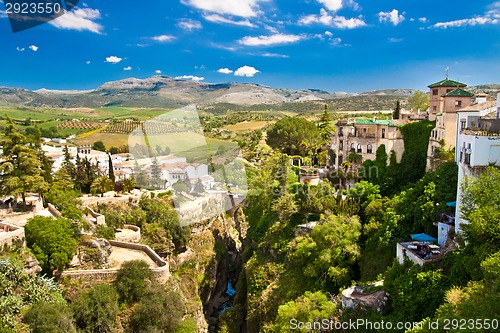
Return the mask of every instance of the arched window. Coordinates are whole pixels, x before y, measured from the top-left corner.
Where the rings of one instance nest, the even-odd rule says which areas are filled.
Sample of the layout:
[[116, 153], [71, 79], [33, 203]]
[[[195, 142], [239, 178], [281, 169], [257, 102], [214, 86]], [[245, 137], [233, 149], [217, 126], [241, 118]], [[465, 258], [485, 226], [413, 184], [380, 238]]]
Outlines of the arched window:
[[357, 153], [362, 153], [362, 148], [361, 144], [358, 144], [357, 147]]
[[350, 148], [351, 152], [355, 152], [355, 143], [352, 143]]
[[371, 154], [372, 152], [373, 154], [373, 148], [371, 144], [368, 144], [367, 147], [367, 153]]

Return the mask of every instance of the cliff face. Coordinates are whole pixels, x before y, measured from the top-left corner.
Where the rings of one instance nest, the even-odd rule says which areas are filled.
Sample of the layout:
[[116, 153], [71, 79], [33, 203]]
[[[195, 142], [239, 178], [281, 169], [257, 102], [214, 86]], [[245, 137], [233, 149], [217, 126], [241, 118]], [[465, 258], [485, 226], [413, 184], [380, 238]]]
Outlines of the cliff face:
[[192, 227], [192, 236], [187, 246], [187, 251], [179, 255], [172, 261], [171, 266], [175, 287], [182, 292], [188, 311], [187, 316], [196, 319], [198, 332], [216, 332], [219, 321], [219, 316], [225, 307], [232, 305], [232, 298], [226, 294], [228, 281], [235, 287], [238, 283], [238, 278], [242, 269], [240, 232], [242, 223], [238, 223], [238, 229], [233, 218], [221, 215], [209, 221]]

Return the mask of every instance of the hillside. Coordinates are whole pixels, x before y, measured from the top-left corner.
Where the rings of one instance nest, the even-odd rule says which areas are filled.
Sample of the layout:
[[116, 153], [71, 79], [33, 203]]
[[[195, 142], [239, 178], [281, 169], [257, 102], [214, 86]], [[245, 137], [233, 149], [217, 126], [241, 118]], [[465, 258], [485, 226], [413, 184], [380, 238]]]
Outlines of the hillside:
[[274, 88], [256, 84], [225, 83], [217, 84], [179, 80], [164, 76], [155, 76], [145, 79], [131, 78], [112, 82], [108, 82], [93, 90], [80, 91], [76, 90], [69, 91], [41, 89], [34, 91], [18, 88], [0, 87], [0, 104], [8, 104], [38, 107], [54, 107], [63, 108], [117, 106], [128, 107], [157, 107], [170, 108], [195, 103], [201, 105], [227, 104], [245, 106], [274, 105], [325, 101], [350, 98], [358, 96], [408, 96], [413, 91], [408, 89], [399, 89], [381, 90], [357, 94], [353, 94], [341, 92], [331, 92], [315, 89], [307, 89], [295, 90], [280, 88]]

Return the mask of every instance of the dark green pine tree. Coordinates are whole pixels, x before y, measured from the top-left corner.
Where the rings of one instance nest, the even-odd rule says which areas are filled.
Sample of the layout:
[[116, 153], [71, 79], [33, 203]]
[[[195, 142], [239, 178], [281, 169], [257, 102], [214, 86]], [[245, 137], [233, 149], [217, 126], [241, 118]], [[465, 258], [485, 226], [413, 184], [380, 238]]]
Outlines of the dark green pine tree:
[[[62, 164], [62, 169], [73, 179], [75, 179], [76, 175], [76, 170], [75, 166], [76, 165], [71, 162], [71, 156], [69, 152], [69, 150], [67, 146], [63, 147], [64, 160]], [[79, 159], [78, 154], [77, 157]]]
[[398, 99], [396, 105], [396, 106], [393, 113], [393, 119], [398, 120], [396, 119], [400, 119], [401, 107], [400, 101]]
[[325, 103], [324, 111], [322, 115], [321, 116], [319, 123], [319, 128], [321, 136], [322, 139], [326, 142], [330, 141], [331, 134], [333, 133], [333, 129], [331, 125], [331, 117], [328, 111], [328, 107]]
[[108, 175], [109, 179], [113, 181], [114, 184], [115, 182], [115, 180], [114, 169], [112, 161], [111, 154], [108, 153]]
[[161, 183], [162, 182], [161, 177], [161, 168], [156, 158], [154, 156], [153, 161], [151, 167], [151, 186], [156, 189], [161, 188], [163, 187]]

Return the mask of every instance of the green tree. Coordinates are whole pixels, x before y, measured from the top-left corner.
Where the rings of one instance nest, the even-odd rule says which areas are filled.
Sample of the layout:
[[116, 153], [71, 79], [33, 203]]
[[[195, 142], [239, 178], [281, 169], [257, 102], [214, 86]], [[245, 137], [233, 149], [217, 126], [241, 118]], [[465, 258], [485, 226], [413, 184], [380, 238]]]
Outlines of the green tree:
[[123, 264], [118, 272], [115, 284], [117, 290], [122, 300], [128, 302], [136, 302], [142, 298], [148, 286], [154, 283], [154, 277], [148, 265], [145, 261], [137, 260], [128, 261]]
[[83, 332], [97, 332], [106, 333], [115, 331], [116, 319], [119, 311], [118, 300], [118, 294], [112, 285], [98, 284], [80, 294], [72, 305], [72, 307], [76, 324]]
[[477, 180], [469, 177], [463, 186], [462, 197], [463, 206], [461, 208], [463, 216], [469, 223], [462, 225], [466, 238], [474, 248], [475, 252], [480, 255], [480, 261], [484, 259], [488, 254], [494, 253], [500, 250], [500, 217], [500, 171], [494, 167], [488, 167]]
[[85, 156], [82, 160], [77, 153], [76, 159], [75, 172], [75, 184], [78, 189], [82, 192], [86, 193], [90, 193], [92, 185], [96, 179], [101, 176], [101, 172], [100, 172], [98, 163], [93, 163]]
[[69, 264], [76, 248], [77, 242], [73, 225], [71, 221], [66, 219], [55, 219], [48, 217], [36, 216], [28, 220], [25, 229], [26, 243], [40, 263], [45, 272], [50, 273], [55, 269], [61, 270]]
[[98, 178], [92, 183], [91, 189], [101, 194], [101, 197], [103, 197], [104, 193], [112, 190], [114, 185], [113, 181], [106, 176], [102, 176]]
[[349, 217], [331, 215], [327, 217], [325, 222], [315, 227], [309, 236], [300, 238], [296, 241], [290, 256], [291, 264], [301, 266], [304, 276], [326, 282], [328, 286], [334, 290], [337, 290], [350, 282], [353, 276], [352, 268], [360, 254], [360, 250], [357, 242], [361, 232], [361, 225], [357, 217]]
[[419, 110], [424, 111], [428, 110], [429, 104], [429, 97], [425, 92], [417, 90], [408, 99], [411, 109], [415, 111]]
[[331, 124], [331, 117], [329, 113], [328, 112], [328, 108], [326, 104], [325, 105], [324, 111], [320, 118], [319, 125], [319, 129], [322, 140], [326, 143], [330, 141], [331, 137], [331, 135], [334, 131], [334, 129]]
[[16, 200], [19, 195], [22, 197], [24, 207], [26, 207], [26, 193], [31, 192], [42, 194], [48, 190], [49, 186], [45, 180], [43, 166], [39, 159], [36, 150], [26, 145], [27, 141], [26, 137], [16, 129], [11, 119], [6, 115], [7, 125], [4, 130], [4, 137], [1, 142], [3, 149], [3, 158], [0, 164], [0, 193], [5, 196], [13, 195]]
[[394, 108], [393, 115], [393, 119], [396, 119], [394, 120], [400, 119], [401, 111], [401, 104], [399, 100], [397, 100], [395, 110]]
[[64, 303], [59, 303], [53, 304], [42, 301], [32, 305], [24, 316], [23, 321], [29, 325], [32, 333], [58, 333], [62, 332], [73, 333], [77, 333], [73, 321], [72, 314], [68, 306]]
[[[330, 320], [338, 316], [336, 304], [326, 295], [319, 291], [314, 293], [307, 291], [306, 293], [295, 300], [279, 306], [278, 310], [278, 314], [272, 327], [271, 331], [276, 333], [287, 332], [291, 329], [291, 325], [299, 323], [307, 323], [320, 322], [323, 320]], [[318, 327], [315, 329], [303, 327], [295, 330], [298, 332], [309, 332], [318, 330]]]
[[276, 122], [267, 133], [267, 143], [272, 147], [290, 155], [294, 155], [299, 154], [304, 156], [310, 153], [310, 149], [316, 150], [320, 144], [321, 138], [319, 129], [312, 123], [303, 118], [291, 117], [285, 117]]
[[175, 291], [166, 291], [160, 286], [147, 291], [134, 309], [130, 322], [134, 332], [143, 332], [147, 333], [162, 332], [175, 332], [181, 321], [184, 313], [184, 305], [180, 296]]
[[113, 163], [112, 161], [111, 154], [108, 153], [108, 175], [109, 179], [113, 182], [113, 184], [115, 183], [115, 179]]
[[124, 190], [129, 193], [134, 189], [137, 185], [134, 175], [131, 175], [130, 177], [123, 180], [123, 182]]
[[92, 148], [94, 150], [96, 150], [100, 151], [105, 152], [106, 150], [104, 143], [101, 141], [97, 141], [93, 143]]
[[83, 215], [82, 208], [82, 203], [79, 198], [80, 194], [76, 191], [69, 188], [63, 187], [60, 182], [54, 182], [51, 187], [45, 198], [47, 202], [51, 203], [63, 214], [61, 215], [74, 221], [80, 221]]
[[157, 189], [163, 188], [162, 179], [161, 180], [162, 173], [160, 163], [159, 165], [158, 161], [155, 156], [152, 161], [151, 170], [151, 187]]

